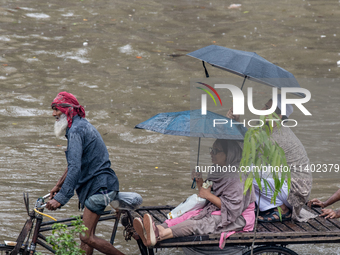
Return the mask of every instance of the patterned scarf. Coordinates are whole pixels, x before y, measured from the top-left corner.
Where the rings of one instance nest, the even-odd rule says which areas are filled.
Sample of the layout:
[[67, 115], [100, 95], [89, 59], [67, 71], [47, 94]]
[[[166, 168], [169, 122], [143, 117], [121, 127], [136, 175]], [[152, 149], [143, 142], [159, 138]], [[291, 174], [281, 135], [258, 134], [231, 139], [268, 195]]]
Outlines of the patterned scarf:
[[60, 92], [53, 101], [51, 105], [52, 108], [55, 107], [59, 110], [65, 114], [66, 114], [68, 123], [68, 128], [70, 128], [72, 124], [72, 120], [74, 116], [78, 115], [83, 118], [85, 117], [85, 110], [83, 106], [79, 105], [79, 104], [75, 96], [70, 93], [64, 92]]

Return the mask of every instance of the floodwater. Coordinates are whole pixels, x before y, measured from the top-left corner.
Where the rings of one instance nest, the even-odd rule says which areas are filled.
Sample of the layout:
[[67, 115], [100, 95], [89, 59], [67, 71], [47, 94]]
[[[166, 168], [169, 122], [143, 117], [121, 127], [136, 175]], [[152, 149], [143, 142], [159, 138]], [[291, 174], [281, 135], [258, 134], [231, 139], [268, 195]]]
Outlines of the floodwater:
[[[205, 78], [201, 62], [184, 55], [195, 50], [213, 44], [246, 51], [254, 51], [261, 56], [293, 73], [302, 86], [310, 90], [313, 99], [305, 105], [313, 116], [305, 116], [296, 107], [293, 116], [300, 123], [293, 130], [305, 146], [311, 162], [317, 164], [339, 164], [340, 119], [339, 104], [340, 100], [339, 81], [340, 67], [336, 64], [340, 59], [340, 14], [339, 1], [316, 1], [298, 0], [274, 1], [210, 1], [188, 0], [158, 1], [154, 0], [122, 1], [84, 0], [64, 1], [0, 0], [0, 166], [0, 244], [5, 240], [15, 240], [27, 217], [22, 198], [22, 192], [29, 192], [32, 207], [35, 199], [48, 193], [67, 167], [64, 155], [67, 140], [55, 139], [53, 132], [54, 119], [51, 115], [50, 103], [59, 91], [72, 92], [85, 107], [87, 118], [101, 133], [109, 151], [112, 166], [119, 178], [121, 191], [136, 191], [144, 197], [144, 205], [177, 205], [194, 192], [190, 188], [190, 155], [197, 152], [191, 146], [192, 142], [186, 137], [170, 136], [134, 129], [135, 125], [160, 112], [190, 110], [190, 80]], [[312, 196], [324, 199], [340, 188], [338, 172], [315, 173]], [[291, 248], [300, 254], [339, 254], [339, 245], [329, 245], [298, 245]], [[139, 254], [136, 243], [132, 241], [126, 242], [119, 227], [115, 245], [126, 254]], [[69, 203], [51, 215], [59, 219], [78, 214], [76, 196]], [[256, 103], [265, 103], [270, 96], [272, 89], [263, 85], [255, 85]], [[97, 232], [100, 237], [109, 238], [113, 222], [100, 223]], [[211, 77], [235, 78], [232, 74], [207, 66]], [[202, 149], [202, 162], [209, 163], [208, 147], [214, 141], [206, 140]], [[158, 254], [182, 254], [181, 249], [159, 250]], [[231, 100], [225, 104], [225, 113], [231, 106]], [[240, 8], [228, 8], [232, 4], [241, 4]]]

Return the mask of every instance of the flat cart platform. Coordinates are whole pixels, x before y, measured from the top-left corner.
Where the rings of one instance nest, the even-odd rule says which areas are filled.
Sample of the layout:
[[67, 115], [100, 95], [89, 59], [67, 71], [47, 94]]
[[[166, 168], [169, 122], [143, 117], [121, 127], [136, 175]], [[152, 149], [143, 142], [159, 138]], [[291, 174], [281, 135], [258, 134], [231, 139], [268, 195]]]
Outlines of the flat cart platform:
[[[290, 244], [327, 243], [340, 243], [340, 221], [336, 219], [325, 219], [322, 217], [317, 217], [304, 223], [290, 221], [267, 223], [258, 223], [255, 244], [257, 248], [254, 250], [254, 254], [298, 254], [291, 250], [284, 247]], [[221, 235], [202, 235], [200, 236], [191, 236], [168, 239], [157, 243], [155, 247], [150, 249], [146, 248], [137, 235], [137, 241], [142, 255], [154, 254], [154, 249], [178, 247], [209, 246], [218, 246]], [[122, 220], [123, 226], [131, 226], [124, 232], [134, 232], [132, 225], [132, 221], [134, 217], [143, 217], [144, 213], [149, 213], [153, 218], [156, 224], [163, 223], [167, 218], [167, 214], [175, 207], [169, 206], [145, 206], [139, 208], [132, 212], [125, 214], [127, 217], [123, 216]], [[226, 246], [245, 246], [245, 254], [251, 254], [248, 248], [253, 244], [254, 232], [242, 232], [231, 235], [226, 241]], [[314, 207], [311, 209], [305, 206], [305, 209], [318, 215], [322, 212], [320, 207]], [[136, 235], [135, 233], [130, 233], [130, 236]]]

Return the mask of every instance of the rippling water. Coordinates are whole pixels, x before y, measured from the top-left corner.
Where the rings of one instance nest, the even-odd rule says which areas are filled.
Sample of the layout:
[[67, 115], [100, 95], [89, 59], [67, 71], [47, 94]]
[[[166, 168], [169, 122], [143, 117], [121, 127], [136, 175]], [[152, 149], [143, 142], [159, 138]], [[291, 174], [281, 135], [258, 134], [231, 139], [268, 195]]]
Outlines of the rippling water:
[[[255, 51], [261, 56], [293, 73], [298, 79], [302, 87], [308, 88], [313, 94], [307, 108], [313, 113], [312, 117], [304, 116], [297, 108], [294, 117], [300, 124], [293, 130], [305, 146], [311, 162], [339, 164], [339, 78], [340, 69], [336, 62], [340, 60], [339, 1], [315, 1], [291, 0], [276, 2], [264, 0], [235, 2], [221, 1], [155, 1], [151, 0], [131, 1], [95, 1], [91, 0], [73, 1], [13, 1], [1, 0], [0, 11], [0, 169], [1, 174], [0, 185], [0, 242], [16, 238], [26, 218], [22, 197], [22, 192], [29, 192], [33, 207], [33, 199], [45, 194], [52, 188], [63, 172], [66, 166], [64, 155], [67, 141], [54, 138], [50, 103], [58, 92], [65, 90], [74, 94], [85, 107], [88, 120], [99, 130], [108, 148], [113, 168], [119, 177], [121, 190], [137, 191], [144, 197], [144, 205], [176, 205], [192, 193], [190, 175], [190, 156], [196, 153], [189, 138], [170, 136], [134, 129], [135, 125], [160, 112], [190, 110], [190, 79], [204, 78], [204, 72], [200, 61], [184, 56], [187, 53], [211, 44], [249, 51]], [[337, 173], [314, 174], [313, 195], [324, 199], [340, 187]], [[300, 254], [336, 254], [340, 251], [336, 245], [299, 246], [292, 247]], [[124, 242], [121, 226], [118, 231], [116, 243], [117, 247], [127, 254], [139, 254], [135, 242]], [[78, 214], [75, 196], [65, 207], [50, 214], [58, 219]], [[259, 85], [255, 90], [258, 102], [266, 101], [271, 92], [269, 87]], [[99, 235], [108, 239], [113, 223], [104, 222], [97, 229]], [[228, 73], [208, 66], [211, 77], [234, 77]], [[202, 160], [208, 163], [209, 159], [204, 153], [212, 141], [206, 140], [202, 149]], [[178, 249], [161, 250], [159, 254], [182, 253]], [[242, 4], [238, 9], [227, 8], [232, 4]]]

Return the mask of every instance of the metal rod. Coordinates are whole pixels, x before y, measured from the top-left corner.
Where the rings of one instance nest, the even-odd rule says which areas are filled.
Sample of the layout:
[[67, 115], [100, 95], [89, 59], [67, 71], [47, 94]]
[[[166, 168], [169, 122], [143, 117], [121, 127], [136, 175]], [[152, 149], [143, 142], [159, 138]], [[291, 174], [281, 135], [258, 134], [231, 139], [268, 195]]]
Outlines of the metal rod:
[[[113, 215], [111, 216], [98, 218], [100, 219], [97, 221], [103, 221], [111, 219], [116, 219], [116, 215]], [[44, 226], [49, 225], [53, 225], [54, 223], [69, 222], [64, 220], [60, 221], [59, 220], [57, 221], [50, 221], [45, 223]], [[39, 231], [42, 232], [49, 231], [53, 229], [52, 227], [41, 227]], [[67, 223], [63, 223], [68, 227], [72, 226], [73, 223], [71, 222]], [[74, 220], [73, 218], [72, 220]]]
[[242, 91], [246, 78], [247, 80], [247, 76], [245, 76], [242, 84], [241, 89]]
[[204, 69], [205, 69], [205, 72], [206, 78], [209, 78], [209, 75], [206, 67], [204, 61], [202, 61]]
[[152, 211], [147, 211], [147, 213], [148, 213], [152, 216], [159, 222], [164, 222], [156, 216]]
[[16, 244], [14, 248], [10, 254], [12, 255], [16, 255], [19, 254], [20, 249], [25, 240], [28, 233], [31, 228], [33, 223], [31, 218], [27, 220], [18, 237], [16, 241]]
[[[77, 219], [75, 218], [65, 218], [67, 219], [62, 219], [55, 221], [47, 221], [42, 223], [41, 226], [49, 225], [53, 225], [55, 223], [60, 223], [72, 221]], [[115, 217], [115, 215], [111, 215], [106, 217], [105, 215], [113, 214], [111, 212], [111, 210], [106, 210], [108, 211], [104, 211], [104, 212], [99, 219], [99, 221], [110, 219], [114, 219]], [[81, 220], [83, 217], [83, 215], [81, 215]]]
[[201, 137], [199, 137], [198, 149], [197, 162], [197, 167], [199, 164], [199, 159], [200, 149], [200, 145]]
[[116, 218], [113, 229], [110, 241], [111, 244], [113, 245], [117, 230], [119, 222], [121, 215], [122, 212], [120, 211], [118, 211], [117, 215], [116, 213]]
[[137, 212], [143, 210], [157, 209], [158, 210], [171, 210], [175, 208], [174, 206], [167, 205], [163, 206], [142, 206], [134, 210]]
[[38, 244], [48, 250], [54, 254], [57, 252], [51, 248], [51, 247], [40, 240], [38, 238], [37, 243]]
[[50, 193], [46, 194], [46, 195], [42, 197], [44, 199], [50, 196]]
[[[196, 166], [200, 165], [199, 164], [199, 160], [200, 146], [201, 137], [199, 137], [198, 148], [197, 161], [197, 165]], [[194, 178], [192, 183], [191, 188], [194, 189], [196, 188], [196, 178]]]
[[29, 202], [28, 193], [23, 193], [25, 206], [26, 208], [27, 214], [30, 215], [29, 212], [30, 214], [29, 209]]
[[148, 250], [147, 248], [143, 243], [141, 239], [138, 239], [137, 242], [138, 245], [141, 253], [141, 255], [148, 255]]
[[154, 255], [154, 251], [153, 248], [148, 248], [149, 254], [150, 255]]
[[33, 235], [30, 246], [29, 251], [30, 251], [29, 254], [31, 255], [35, 254], [36, 245], [38, 240], [39, 230], [40, 232], [40, 226], [42, 222], [42, 216], [38, 214], [37, 218], [36, 216], [37, 221], [36, 219], [36, 224], [34, 230]]

